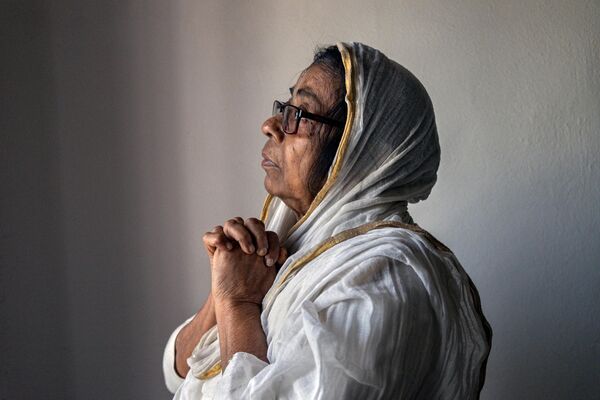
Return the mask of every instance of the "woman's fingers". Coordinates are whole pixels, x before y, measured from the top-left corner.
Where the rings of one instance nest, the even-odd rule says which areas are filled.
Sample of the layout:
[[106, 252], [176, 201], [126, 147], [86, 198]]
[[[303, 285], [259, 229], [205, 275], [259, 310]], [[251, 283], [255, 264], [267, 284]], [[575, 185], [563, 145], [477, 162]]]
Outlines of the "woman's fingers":
[[256, 218], [250, 218], [245, 221], [245, 227], [249, 230], [253, 237], [254, 242], [256, 245], [256, 249], [257, 255], [262, 256], [266, 256], [269, 248], [269, 242], [265, 231], [265, 227], [263, 222]]
[[253, 254], [256, 249], [253, 238], [249, 231], [244, 224], [239, 222], [242, 218], [237, 217], [226, 221], [223, 227], [223, 232], [228, 238], [236, 240], [240, 245], [241, 249], [247, 254]]
[[234, 240], [238, 242], [243, 252], [247, 254], [252, 254], [256, 252], [257, 255], [265, 257], [265, 265], [272, 266], [279, 262], [283, 263], [287, 257], [287, 252], [281, 252], [278, 235], [274, 232], [269, 231], [265, 231], [265, 227], [263, 222], [256, 218], [250, 218], [245, 221], [238, 216], [227, 221], [220, 230], [215, 230], [205, 235], [205, 243], [208, 241], [230, 249], [231, 243], [226, 240]]
[[278, 259], [277, 260], [277, 264], [281, 265], [280, 266], [284, 264], [288, 257], [288, 253], [286, 248], [282, 247], [281, 247], [279, 251]]
[[229, 250], [233, 248], [232, 243], [228, 240], [223, 231], [223, 226], [216, 226], [212, 231], [206, 232], [203, 236], [203, 241], [205, 246], [212, 255], [217, 247], [222, 250]]
[[243, 225], [244, 223], [244, 222], [243, 218], [242, 218], [238, 216], [239, 217], [234, 217], [230, 219], [238, 223]]
[[265, 264], [269, 267], [273, 266], [277, 262], [280, 251], [280, 247], [278, 235], [274, 232], [270, 231], [265, 232], [268, 242], [268, 251], [265, 257]]

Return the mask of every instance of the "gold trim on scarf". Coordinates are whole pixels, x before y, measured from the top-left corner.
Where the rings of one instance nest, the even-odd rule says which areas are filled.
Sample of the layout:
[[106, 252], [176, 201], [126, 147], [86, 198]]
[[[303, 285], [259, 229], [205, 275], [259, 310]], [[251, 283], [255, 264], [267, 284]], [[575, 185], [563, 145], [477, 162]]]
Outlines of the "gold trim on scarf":
[[292, 273], [296, 272], [301, 268], [324, 252], [330, 249], [336, 245], [347, 240], [366, 233], [372, 230], [381, 228], [392, 227], [407, 229], [412, 231], [421, 235], [433, 245], [437, 250], [445, 252], [450, 252], [452, 251], [428, 232], [416, 225], [407, 224], [399, 221], [376, 221], [343, 231], [329, 238], [323, 242], [313, 250], [299, 259], [292, 265], [288, 269], [278, 285], [278, 289], [289, 279]]
[[[334, 164], [330, 175], [323, 186], [315, 197], [306, 213], [291, 227], [286, 236], [288, 236], [301, 225], [321, 202], [335, 181], [341, 169], [343, 160], [347, 149], [352, 128], [355, 112], [355, 103], [354, 72], [352, 61], [352, 55], [344, 43], [338, 43], [338, 48], [341, 54], [345, 72], [346, 102], [348, 107], [346, 122], [340, 143], [337, 150]], [[268, 216], [269, 207], [273, 196], [269, 194], [265, 200], [261, 216], [261, 220], [265, 223]]]
[[273, 197], [274, 196], [269, 193], [265, 199], [264, 201], [262, 210], [260, 216], [260, 220], [264, 223], [266, 223], [266, 219], [268, 218], [268, 213], [270, 204]]
[[217, 363], [207, 370], [201, 373], [198, 377], [201, 380], [207, 380], [212, 378], [216, 376], [221, 373], [222, 369], [221, 363], [219, 360]]

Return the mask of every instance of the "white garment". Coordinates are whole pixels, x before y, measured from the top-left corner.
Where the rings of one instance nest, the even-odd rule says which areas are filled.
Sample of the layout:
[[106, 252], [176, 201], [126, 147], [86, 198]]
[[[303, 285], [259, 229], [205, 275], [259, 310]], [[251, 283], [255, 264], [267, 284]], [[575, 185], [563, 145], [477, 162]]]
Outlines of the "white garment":
[[166, 388], [174, 394], [184, 380], [177, 373], [175, 369], [175, 342], [177, 336], [183, 327], [189, 323], [194, 317], [190, 317], [184, 322], [176, 328], [169, 338], [163, 354], [163, 369]]
[[[346, 71], [348, 119], [328, 180], [303, 218], [297, 222], [290, 209], [278, 199], [268, 198], [263, 216], [268, 228], [277, 232], [292, 254], [280, 270], [271, 289], [264, 299], [261, 320], [268, 344], [268, 364], [247, 353], [235, 353], [224, 373], [208, 379], [198, 379], [220, 358], [216, 327], [207, 332], [189, 360], [191, 370], [175, 395], [175, 399], [343, 399], [472, 399], [478, 397], [490, 344], [487, 324], [481, 313], [478, 296], [465, 272], [449, 250], [413, 224], [407, 210], [407, 203], [425, 199], [435, 183], [440, 154], [433, 110], [427, 92], [412, 74], [374, 49], [359, 43], [338, 43]], [[174, 350], [168, 346], [164, 354], [173, 354]]]

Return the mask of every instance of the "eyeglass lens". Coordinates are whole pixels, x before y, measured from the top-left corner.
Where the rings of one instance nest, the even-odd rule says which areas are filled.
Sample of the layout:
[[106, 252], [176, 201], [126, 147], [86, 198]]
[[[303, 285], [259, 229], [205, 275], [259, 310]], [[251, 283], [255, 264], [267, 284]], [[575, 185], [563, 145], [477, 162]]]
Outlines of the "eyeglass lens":
[[297, 111], [295, 108], [283, 103], [276, 101], [273, 105], [273, 116], [280, 114], [282, 114], [282, 128], [285, 133], [292, 133], [296, 131], [297, 126]]

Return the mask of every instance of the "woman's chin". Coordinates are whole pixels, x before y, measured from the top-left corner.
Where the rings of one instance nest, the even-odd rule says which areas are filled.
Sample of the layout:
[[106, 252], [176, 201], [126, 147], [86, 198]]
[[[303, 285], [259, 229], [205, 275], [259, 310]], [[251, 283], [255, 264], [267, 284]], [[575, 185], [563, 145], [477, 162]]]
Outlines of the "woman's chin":
[[268, 173], [267, 173], [264, 179], [264, 187], [267, 192], [271, 195], [273, 196], [277, 196], [277, 190], [275, 190], [275, 186], [273, 180], [269, 175]]

